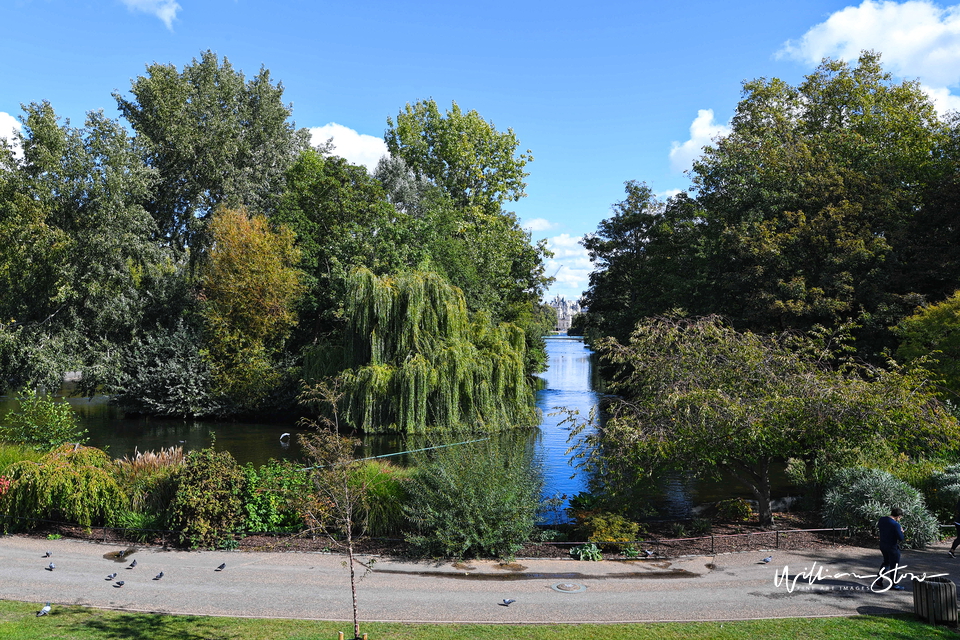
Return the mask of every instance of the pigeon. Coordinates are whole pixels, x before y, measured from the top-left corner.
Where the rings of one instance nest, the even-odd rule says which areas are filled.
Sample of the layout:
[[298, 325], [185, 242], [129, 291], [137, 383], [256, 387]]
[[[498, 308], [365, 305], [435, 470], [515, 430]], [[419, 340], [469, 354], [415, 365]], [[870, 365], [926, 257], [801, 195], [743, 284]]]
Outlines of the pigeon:
[[47, 570], [52, 572], [55, 568], [55, 565], [52, 561], [46, 568]]
[[51, 610], [51, 603], [47, 602], [43, 608], [39, 611], [38, 611], [36, 615], [37, 617], [44, 616], [49, 614]]
[[224, 570], [226, 566], [225, 563], [223, 563], [219, 565], [215, 571], [220, 571]]
[[52, 552], [48, 551], [46, 551], [43, 557], [48, 558], [52, 556]]
[[111, 581], [116, 578], [118, 574], [116, 573], [110, 573], [106, 578], [107, 581]]
[[137, 565], [137, 561], [135, 558], [128, 567], [128, 569], [132, 569], [136, 567]]
[[501, 603], [497, 603], [501, 606], [508, 607], [508, 606], [516, 601], [515, 599], [505, 598]]
[[126, 553], [126, 550], [120, 550], [118, 553], [118, 558], [123, 559]]
[[644, 550], [643, 553], [644, 557], [652, 557], [654, 554], [654, 552], [650, 550]]
[[125, 583], [125, 582], [121, 580], [122, 581], [117, 581], [115, 586], [118, 588], [123, 586]]
[[766, 564], [770, 563], [773, 559], [773, 557], [772, 556], [768, 556], [761, 561]]
[[160, 573], [155, 576], [154, 580], [159, 580], [164, 576], [164, 572], [162, 570]]

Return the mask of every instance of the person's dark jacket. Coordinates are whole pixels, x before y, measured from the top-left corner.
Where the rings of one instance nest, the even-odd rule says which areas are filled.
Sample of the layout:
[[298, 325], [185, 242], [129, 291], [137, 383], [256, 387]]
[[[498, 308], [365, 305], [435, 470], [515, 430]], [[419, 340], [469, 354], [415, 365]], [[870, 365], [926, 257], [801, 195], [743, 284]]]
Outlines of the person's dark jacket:
[[880, 544], [880, 549], [894, 549], [898, 547], [899, 542], [904, 541], [904, 535], [902, 527], [898, 521], [891, 516], [885, 516], [878, 521]]

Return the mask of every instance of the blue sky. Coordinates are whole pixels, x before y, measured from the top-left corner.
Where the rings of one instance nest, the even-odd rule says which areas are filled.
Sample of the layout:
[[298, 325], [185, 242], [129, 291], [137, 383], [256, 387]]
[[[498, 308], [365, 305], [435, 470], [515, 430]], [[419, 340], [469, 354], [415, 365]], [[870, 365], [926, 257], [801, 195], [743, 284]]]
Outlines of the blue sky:
[[405, 103], [432, 97], [443, 107], [455, 100], [463, 109], [474, 109], [501, 131], [511, 127], [536, 160], [529, 165], [528, 196], [511, 207], [536, 239], [547, 238], [556, 255], [547, 268], [558, 280], [548, 294], [576, 299], [586, 286], [590, 265], [577, 241], [610, 214], [610, 204], [622, 199], [624, 180], [643, 180], [665, 195], [690, 186], [684, 171], [700, 148], [725, 129], [739, 98], [742, 80], [775, 76], [795, 84], [825, 56], [854, 59], [862, 48], [880, 50], [887, 68], [900, 77], [920, 80], [942, 110], [960, 105], [953, 93], [960, 84], [960, 6], [922, 2], [745, 1], [607, 2], [588, 9], [583, 2], [354, 2], [254, 2], [227, 0], [0, 0], [0, 137], [12, 129], [22, 103], [49, 99], [58, 114], [80, 126], [87, 111], [99, 109], [118, 117], [111, 91], [129, 92], [130, 81], [154, 61], [182, 66], [210, 48], [250, 77], [264, 65], [284, 86], [297, 126], [313, 128], [318, 141], [333, 135], [338, 154], [371, 167], [384, 149], [381, 140], [388, 116], [395, 116]]

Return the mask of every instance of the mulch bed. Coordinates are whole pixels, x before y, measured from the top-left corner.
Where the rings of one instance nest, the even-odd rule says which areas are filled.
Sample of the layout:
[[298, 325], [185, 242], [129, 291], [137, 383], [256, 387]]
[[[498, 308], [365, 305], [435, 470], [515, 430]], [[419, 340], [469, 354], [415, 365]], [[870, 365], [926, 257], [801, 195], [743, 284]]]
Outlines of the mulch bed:
[[[647, 534], [637, 547], [651, 551], [658, 557], [673, 557], [689, 555], [703, 555], [771, 549], [791, 550], [826, 549], [863, 544], [873, 545], [874, 541], [861, 541], [846, 537], [845, 532], [817, 531], [795, 531], [799, 529], [823, 529], [823, 525], [816, 513], [792, 512], [775, 514], [774, 529], [764, 529], [754, 522], [719, 522], [713, 524], [709, 535], [677, 539], [672, 532], [672, 522], [645, 524]], [[236, 548], [243, 551], [263, 551], [340, 552], [339, 548], [327, 538], [296, 535], [248, 535], [237, 540]], [[158, 534], [144, 541], [123, 536], [121, 530], [94, 528], [88, 531], [78, 526], [50, 524], [29, 534], [36, 537], [56, 536], [116, 544], [120, 546], [175, 546], [168, 537]], [[355, 545], [356, 552], [366, 555], [378, 555], [405, 558], [417, 558], [412, 546], [401, 539], [371, 539], [364, 539]], [[516, 554], [516, 558], [570, 558], [570, 549], [582, 541], [547, 543], [528, 543]], [[624, 559], [624, 555], [616, 549], [604, 549], [604, 559]]]

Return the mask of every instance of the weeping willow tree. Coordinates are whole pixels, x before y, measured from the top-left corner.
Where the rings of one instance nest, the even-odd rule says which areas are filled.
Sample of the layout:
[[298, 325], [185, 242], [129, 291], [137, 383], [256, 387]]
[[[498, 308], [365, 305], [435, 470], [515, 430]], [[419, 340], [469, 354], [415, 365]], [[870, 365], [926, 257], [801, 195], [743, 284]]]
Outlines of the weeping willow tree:
[[[341, 378], [345, 391], [343, 414], [349, 425], [370, 432], [422, 433], [453, 429], [492, 431], [536, 425], [537, 417], [532, 386], [525, 373], [525, 333], [513, 324], [493, 324], [488, 313], [469, 315], [462, 292], [435, 273], [411, 272], [380, 278], [367, 269], [358, 269], [350, 277], [346, 307], [347, 327], [343, 344]], [[326, 349], [327, 358], [335, 357]]]

